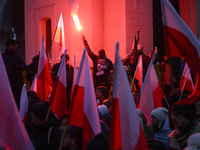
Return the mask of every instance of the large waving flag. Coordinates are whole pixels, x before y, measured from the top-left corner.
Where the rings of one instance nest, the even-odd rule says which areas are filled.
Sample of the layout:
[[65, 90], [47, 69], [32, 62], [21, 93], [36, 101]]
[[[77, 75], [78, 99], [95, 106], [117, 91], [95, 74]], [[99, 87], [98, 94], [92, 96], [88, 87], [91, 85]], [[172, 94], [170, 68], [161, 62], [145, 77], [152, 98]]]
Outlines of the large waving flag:
[[114, 77], [114, 83], [113, 96], [112, 94], [113, 100], [112, 98], [113, 106], [112, 119], [111, 126], [110, 147], [111, 150], [123, 150], [121, 149], [128, 150], [148, 150], [145, 137], [143, 131], [136, 108], [135, 103], [129, 84], [128, 78], [120, 57], [118, 51], [119, 47], [119, 43], [117, 41], [116, 46], [115, 62]]
[[20, 113], [21, 119], [22, 119], [24, 124], [26, 125], [27, 118], [28, 108], [28, 97], [26, 88], [26, 84], [24, 84], [22, 89], [20, 103]]
[[[189, 91], [190, 95], [193, 91], [194, 87], [192, 78], [189, 67], [188, 66], [186, 62], [185, 65], [181, 79], [180, 84], [180, 91], [185, 90]], [[184, 83], [185, 84], [185, 88], [184, 85]], [[184, 90], [183, 88], [184, 87]]]
[[31, 141], [30, 140], [23, 123], [20, 116], [18, 109], [11, 90], [9, 82], [4, 64], [2, 57], [0, 52], [0, 77], [1, 75], [0, 82], [1, 82], [0, 87], [0, 103], [1, 101], [0, 110], [0, 116], [1, 120], [0, 127], [0, 147], [4, 147], [13, 150], [19, 149], [24, 150], [34, 150], [34, 148]]
[[47, 57], [44, 46], [44, 37], [42, 37], [42, 41], [40, 53], [39, 60], [38, 71], [37, 88], [37, 96], [43, 101], [45, 101], [49, 95], [53, 88], [53, 83], [51, 75], [49, 66], [48, 62]]
[[134, 80], [135, 79], [139, 80], [138, 81], [138, 85], [140, 86], [140, 90], [141, 90], [143, 82], [143, 68], [142, 55], [140, 55], [139, 58], [138, 62], [134, 75], [131, 86], [132, 87]]
[[200, 96], [200, 70], [196, 68], [200, 68], [200, 43], [198, 40], [186, 24], [177, 13], [169, 1], [165, 0], [161, 0], [161, 4], [163, 19], [164, 36], [165, 42], [165, 47], [167, 56], [172, 57], [182, 57], [187, 63], [189, 67], [194, 75], [196, 79], [196, 84], [192, 94], [189, 98], [183, 101], [182, 99], [182, 102], [186, 104], [192, 102], [199, 100]]
[[55, 33], [53, 40], [54, 42], [59, 43], [59, 54], [60, 56], [59, 59], [64, 52], [65, 50], [65, 41], [64, 30], [64, 26], [62, 13], [60, 13], [59, 21], [58, 22]]
[[64, 57], [63, 55], [62, 59], [57, 75], [52, 92], [51, 93], [49, 104], [50, 106], [51, 104], [51, 110], [60, 118], [67, 110], [67, 94], [66, 87], [67, 89], [66, 80], [66, 60], [65, 58], [66, 52], [65, 50]]
[[89, 64], [88, 56], [85, 48], [83, 54], [81, 61], [76, 80], [72, 96], [71, 104], [70, 105], [69, 112], [67, 120], [67, 124], [78, 126], [83, 128], [83, 138], [82, 145], [83, 149], [85, 149], [89, 141], [96, 135], [101, 132], [100, 122], [99, 117], [94, 88], [92, 77]]
[[140, 109], [144, 114], [147, 120], [147, 124], [150, 125], [151, 121], [151, 114], [152, 110], [153, 110], [159, 107], [162, 107], [162, 102], [161, 100], [163, 96], [162, 93], [161, 88], [159, 84], [158, 78], [155, 71], [153, 64], [154, 59], [156, 55], [155, 52], [154, 54], [148, 68], [144, 81], [141, 91], [140, 96], [140, 100], [139, 107]]

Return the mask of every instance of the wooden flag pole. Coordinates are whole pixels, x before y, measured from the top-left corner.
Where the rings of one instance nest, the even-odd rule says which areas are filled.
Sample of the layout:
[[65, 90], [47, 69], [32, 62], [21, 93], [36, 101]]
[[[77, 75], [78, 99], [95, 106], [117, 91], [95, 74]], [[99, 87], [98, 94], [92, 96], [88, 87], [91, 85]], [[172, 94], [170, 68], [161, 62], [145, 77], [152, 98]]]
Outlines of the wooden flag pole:
[[63, 150], [62, 149], [64, 143], [64, 139], [67, 131], [68, 125], [67, 123], [65, 126], [65, 127], [62, 137], [62, 139], [60, 145], [59, 150]]

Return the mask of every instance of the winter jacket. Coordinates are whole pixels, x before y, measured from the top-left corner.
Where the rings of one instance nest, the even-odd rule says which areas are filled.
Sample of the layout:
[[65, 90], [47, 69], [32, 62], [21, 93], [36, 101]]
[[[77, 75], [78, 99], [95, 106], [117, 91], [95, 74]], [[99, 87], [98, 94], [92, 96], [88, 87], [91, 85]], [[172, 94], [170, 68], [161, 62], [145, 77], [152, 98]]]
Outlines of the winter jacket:
[[4, 63], [7, 73], [11, 87], [22, 87], [23, 85], [23, 77], [21, 72], [26, 70], [27, 66], [26, 65], [22, 60], [18, 53], [13, 53], [9, 51], [6, 49], [4, 54], [2, 54], [3, 59]]

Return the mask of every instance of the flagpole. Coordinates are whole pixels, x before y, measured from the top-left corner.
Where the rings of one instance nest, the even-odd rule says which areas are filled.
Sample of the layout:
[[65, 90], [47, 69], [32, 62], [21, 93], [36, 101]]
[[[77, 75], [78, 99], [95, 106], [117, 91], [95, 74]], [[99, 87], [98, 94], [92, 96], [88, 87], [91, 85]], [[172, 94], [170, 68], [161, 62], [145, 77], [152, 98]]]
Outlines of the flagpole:
[[190, 70], [189, 70], [185, 81], [183, 87], [178, 101], [180, 101], [185, 87], [189, 74]]
[[173, 75], [172, 66], [171, 57], [169, 57], [169, 64], [170, 68], [171, 82], [172, 90], [172, 94], [174, 94], [174, 88]]
[[59, 150], [63, 150], [62, 149], [64, 143], [64, 139], [67, 131], [68, 125], [67, 123], [65, 126], [65, 127], [62, 137], [62, 139], [60, 145]]

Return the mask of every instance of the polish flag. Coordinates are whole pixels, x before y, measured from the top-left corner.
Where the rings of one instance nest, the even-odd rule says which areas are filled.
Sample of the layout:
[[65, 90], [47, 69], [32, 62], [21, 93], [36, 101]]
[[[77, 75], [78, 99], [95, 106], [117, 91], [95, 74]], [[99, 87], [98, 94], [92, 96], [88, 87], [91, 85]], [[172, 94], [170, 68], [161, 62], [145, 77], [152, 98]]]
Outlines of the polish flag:
[[139, 108], [144, 114], [147, 120], [147, 124], [150, 125], [151, 121], [151, 114], [152, 110], [153, 110], [159, 107], [162, 107], [162, 102], [161, 100], [163, 96], [160, 85], [159, 84], [158, 78], [155, 71], [153, 64], [154, 58], [155, 60], [156, 53], [154, 53], [154, 54], [148, 68], [144, 81], [140, 94], [140, 99]]
[[[188, 67], [187, 63], [186, 63], [184, 68], [180, 83], [180, 91], [185, 90], [189, 91], [189, 93], [192, 93], [194, 88], [193, 82], [189, 67]], [[184, 83], [185, 85], [184, 89], [183, 90]]]
[[63, 20], [62, 13], [60, 13], [59, 21], [58, 22], [54, 36], [53, 41], [57, 43], [59, 43], [59, 54], [60, 56], [59, 59], [64, 52], [65, 50], [65, 42], [64, 29], [64, 25]]
[[115, 57], [114, 82], [112, 98], [113, 106], [111, 125], [110, 148], [112, 150], [148, 150], [148, 149], [145, 137], [143, 131], [136, 108], [135, 103], [129, 84], [128, 78], [118, 52], [119, 47], [119, 43], [117, 41], [116, 46], [116, 52]]
[[48, 62], [47, 57], [44, 46], [44, 37], [42, 37], [42, 41], [40, 53], [39, 60], [38, 71], [37, 88], [37, 95], [42, 101], [46, 101], [46, 100], [53, 88], [53, 83], [51, 75], [49, 66]]
[[83, 134], [82, 149], [86, 149], [86, 147], [90, 140], [96, 135], [101, 132], [100, 122], [99, 118], [98, 109], [96, 104], [96, 100], [93, 82], [90, 68], [89, 63], [88, 56], [86, 52], [87, 51], [85, 48], [84, 50], [77, 76], [73, 92], [67, 120], [67, 124], [78, 126], [83, 128]]
[[71, 100], [72, 98], [72, 94], [74, 89], [74, 85], [77, 77], [77, 71], [76, 58], [74, 54], [74, 66], [73, 79], [72, 87], [71, 96]]
[[67, 89], [66, 80], [66, 60], [65, 58], [66, 52], [65, 50], [64, 57], [63, 55], [62, 59], [57, 75], [52, 92], [51, 93], [49, 104], [50, 106], [51, 104], [51, 110], [60, 118], [67, 110], [67, 94], [66, 87]]
[[28, 97], [26, 88], [26, 84], [24, 84], [22, 89], [20, 101], [20, 116], [24, 124], [25, 126], [26, 124], [27, 119], [28, 105]]
[[134, 75], [132, 83], [133, 86], [134, 79], [137, 79], [138, 81], [138, 85], [140, 86], [140, 90], [141, 90], [143, 81], [143, 68], [142, 55], [140, 55], [139, 58], [138, 62]]
[[0, 82], [0, 99], [1, 103], [0, 108], [0, 116], [1, 120], [0, 127], [0, 147], [4, 147], [10, 150], [14, 150], [18, 149], [23, 150], [34, 150], [34, 148], [31, 141], [30, 140], [23, 123], [18, 110], [15, 100], [12, 93], [6, 71], [2, 57], [0, 52], [0, 77], [1, 75]]
[[33, 81], [31, 86], [30, 91], [35, 91], [37, 94], [37, 74], [35, 74]]
[[181, 99], [180, 103], [182, 102], [181, 101], [186, 104], [188, 103], [197, 101], [200, 97], [200, 70], [196, 68], [200, 68], [200, 43], [196, 37], [189, 28], [179, 15], [177, 13], [169, 1], [165, 0], [161, 0], [162, 15], [164, 32], [166, 55], [170, 57], [182, 57], [186, 62], [194, 75], [196, 82], [192, 95], [183, 102]]

